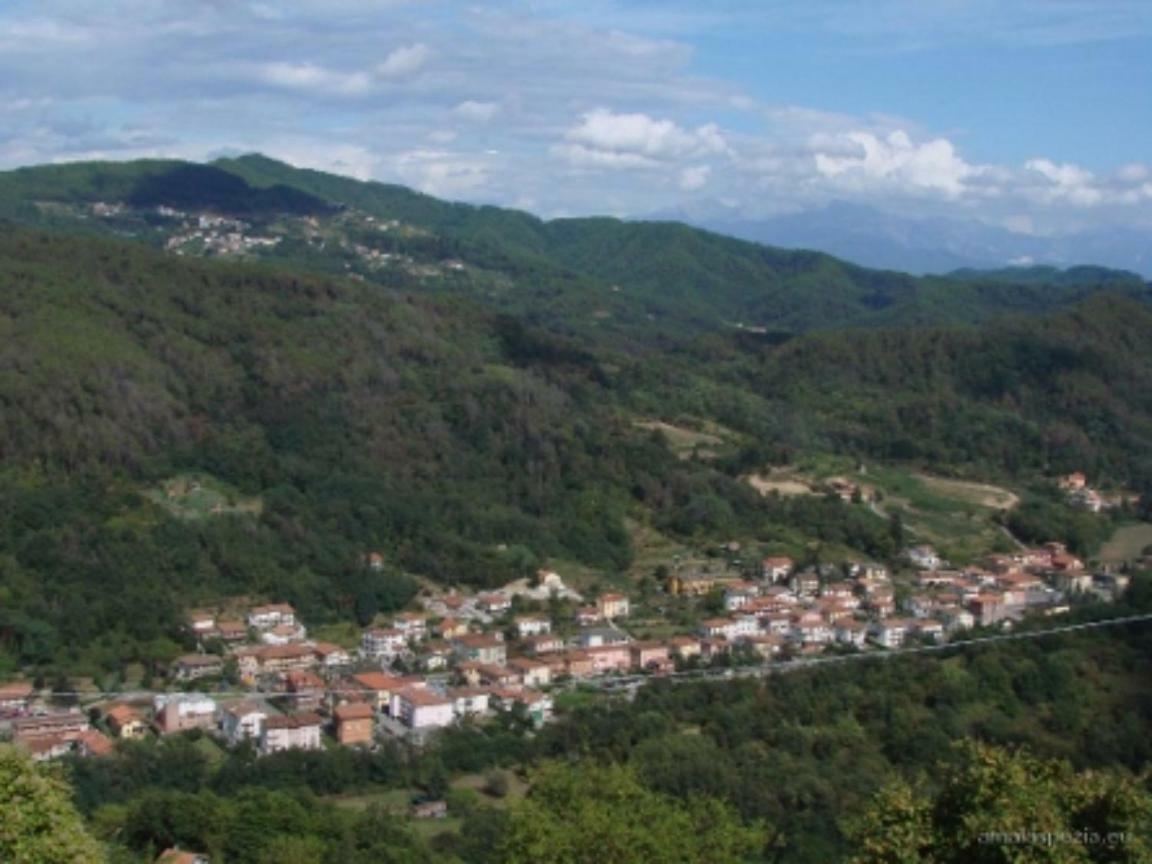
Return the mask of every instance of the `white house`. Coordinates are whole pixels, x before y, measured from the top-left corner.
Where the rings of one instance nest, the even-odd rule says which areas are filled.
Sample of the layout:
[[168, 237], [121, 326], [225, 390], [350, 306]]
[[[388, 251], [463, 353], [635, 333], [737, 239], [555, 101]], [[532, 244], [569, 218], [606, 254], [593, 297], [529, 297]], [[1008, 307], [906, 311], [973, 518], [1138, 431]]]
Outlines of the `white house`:
[[534, 636], [545, 635], [550, 633], [552, 628], [551, 621], [546, 615], [523, 615], [516, 617], [515, 622], [518, 635], [522, 639], [527, 637]]
[[297, 622], [295, 609], [291, 605], [282, 603], [253, 607], [249, 612], [247, 618], [248, 626], [263, 630], [285, 624], [294, 626]]
[[836, 642], [843, 645], [851, 645], [859, 648], [866, 645], [868, 629], [866, 623], [856, 620], [843, 620], [836, 623], [834, 634]]
[[260, 745], [261, 752], [267, 754], [292, 749], [318, 750], [322, 748], [321, 733], [322, 718], [314, 714], [293, 714], [266, 718]]
[[934, 547], [930, 545], [918, 545], [907, 550], [907, 557], [916, 568], [927, 570], [936, 570], [940, 568], [943, 562]]
[[451, 725], [455, 717], [455, 700], [429, 689], [417, 688], [405, 688], [391, 693], [391, 716], [397, 719], [406, 726], [412, 729], [439, 728]]
[[490, 694], [488, 690], [473, 688], [457, 688], [448, 691], [448, 696], [453, 700], [453, 712], [456, 717], [477, 716], [486, 715], [490, 709]]
[[395, 628], [389, 629], [372, 628], [364, 632], [362, 636], [362, 652], [366, 657], [374, 659], [393, 659], [406, 651], [408, 646], [408, 635], [403, 631]]
[[870, 629], [870, 635], [877, 644], [885, 648], [892, 649], [900, 648], [903, 644], [908, 631], [908, 627], [905, 621], [894, 619], [890, 619], [873, 623]]
[[762, 575], [763, 579], [769, 582], [776, 583], [784, 581], [788, 576], [793, 568], [794, 563], [791, 558], [783, 556], [765, 557], [762, 562]]
[[259, 740], [263, 732], [264, 724], [269, 715], [267, 709], [263, 704], [250, 701], [244, 701], [225, 707], [221, 715], [221, 729], [229, 744], [234, 746], [247, 739]]
[[831, 626], [818, 613], [806, 612], [792, 618], [790, 636], [793, 641], [805, 644], [826, 644], [834, 640], [834, 632]]

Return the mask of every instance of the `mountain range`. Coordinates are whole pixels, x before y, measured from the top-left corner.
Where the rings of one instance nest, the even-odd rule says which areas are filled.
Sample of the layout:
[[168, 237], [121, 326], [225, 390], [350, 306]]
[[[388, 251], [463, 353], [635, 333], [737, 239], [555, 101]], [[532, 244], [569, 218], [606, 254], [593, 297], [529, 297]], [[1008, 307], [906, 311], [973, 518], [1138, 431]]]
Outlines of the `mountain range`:
[[1152, 276], [1152, 235], [1139, 229], [1075, 232], [1051, 236], [1022, 233], [969, 219], [937, 217], [909, 217], [854, 203], [834, 202], [821, 208], [758, 220], [740, 218], [719, 207], [704, 207], [699, 210], [663, 214], [707, 229], [756, 242], [778, 246], [818, 250], [867, 266], [923, 274], [946, 274], [961, 268], [997, 268], [1043, 264], [1061, 267], [1089, 264], [1132, 271], [1147, 277]]

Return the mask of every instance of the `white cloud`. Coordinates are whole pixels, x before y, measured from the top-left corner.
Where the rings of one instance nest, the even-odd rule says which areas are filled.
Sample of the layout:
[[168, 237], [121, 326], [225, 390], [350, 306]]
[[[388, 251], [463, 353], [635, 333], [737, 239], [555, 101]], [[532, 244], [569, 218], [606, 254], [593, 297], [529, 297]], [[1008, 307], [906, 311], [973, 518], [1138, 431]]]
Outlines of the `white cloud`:
[[467, 100], [455, 105], [454, 112], [462, 118], [473, 121], [488, 122], [499, 112], [499, 104], [495, 102], [490, 102]]
[[372, 83], [370, 76], [362, 72], [343, 73], [312, 63], [271, 62], [259, 66], [256, 71], [257, 78], [265, 83], [288, 89], [343, 95], [360, 95], [371, 89]]
[[1066, 163], [1058, 164], [1043, 158], [1030, 160], [1025, 163], [1025, 168], [1035, 176], [1042, 178], [1042, 182], [1034, 187], [1041, 198], [1051, 201], [1064, 200], [1075, 205], [1092, 206], [1101, 203], [1105, 197], [1097, 186], [1094, 174], [1078, 166]]
[[955, 197], [964, 193], [966, 180], [979, 173], [979, 169], [963, 161], [950, 142], [942, 137], [917, 144], [902, 130], [896, 130], [882, 138], [867, 132], [851, 132], [837, 136], [817, 136], [813, 141], [815, 167], [821, 175], [835, 183], [860, 187], [887, 186], [906, 191], [927, 190]]
[[564, 135], [568, 143], [556, 146], [553, 153], [576, 165], [616, 168], [639, 167], [652, 167], [663, 161], [719, 154], [728, 151], [728, 145], [716, 124], [707, 124], [689, 130], [668, 119], [656, 119], [644, 113], [615, 113], [607, 109], [599, 108], [584, 113], [580, 121]]
[[682, 190], [687, 191], [694, 191], [703, 188], [707, 183], [712, 170], [710, 165], [703, 165], [684, 168], [680, 174], [679, 185]]
[[426, 65], [432, 53], [430, 49], [421, 42], [397, 48], [390, 52], [382, 62], [376, 66], [375, 72], [383, 78], [394, 78], [409, 75]]

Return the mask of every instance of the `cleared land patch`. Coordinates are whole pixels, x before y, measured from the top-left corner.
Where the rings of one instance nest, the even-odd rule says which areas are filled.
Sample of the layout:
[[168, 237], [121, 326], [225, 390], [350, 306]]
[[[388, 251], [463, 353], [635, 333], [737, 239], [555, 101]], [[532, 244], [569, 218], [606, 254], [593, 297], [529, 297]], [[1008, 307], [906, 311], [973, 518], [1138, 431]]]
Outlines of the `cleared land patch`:
[[1109, 540], [1101, 549], [1099, 557], [1102, 562], [1116, 564], [1135, 559], [1141, 557], [1143, 549], [1152, 544], [1152, 524], [1140, 523], [1141, 524], [1126, 525], [1117, 529]]

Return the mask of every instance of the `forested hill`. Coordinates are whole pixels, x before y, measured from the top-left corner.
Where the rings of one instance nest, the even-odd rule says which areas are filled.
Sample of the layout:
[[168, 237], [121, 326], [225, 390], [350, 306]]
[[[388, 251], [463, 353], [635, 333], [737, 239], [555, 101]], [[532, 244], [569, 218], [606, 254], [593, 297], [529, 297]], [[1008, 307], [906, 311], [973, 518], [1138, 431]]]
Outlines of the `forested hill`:
[[[251, 257], [274, 257], [300, 268], [350, 271], [386, 284], [404, 283], [406, 289], [461, 292], [490, 306], [600, 344], [664, 344], [713, 329], [734, 327], [792, 332], [852, 326], [922, 326], [981, 322], [1005, 313], [1034, 313], [1067, 307], [1105, 287], [1146, 299], [1148, 286], [1083, 269], [1074, 279], [1028, 279], [1006, 283], [1000, 279], [920, 278], [859, 267], [820, 253], [775, 249], [672, 223], [590, 218], [545, 221], [516, 210], [444, 202], [400, 186], [356, 180], [294, 167], [252, 154], [203, 166], [177, 162], [91, 163], [25, 169], [0, 175], [0, 215], [26, 223], [78, 230], [111, 230], [159, 244], [171, 241], [173, 228], [156, 215], [157, 208], [222, 213], [255, 221], [262, 230], [286, 240], [275, 247], [247, 250]], [[364, 266], [373, 251], [402, 257], [414, 265], [404, 270]], [[356, 214], [395, 225], [386, 236], [353, 219]], [[76, 206], [97, 204], [128, 209], [99, 218]], [[446, 259], [460, 262], [460, 268], [446, 275], [432, 272]], [[318, 228], [294, 231], [303, 220]]]

